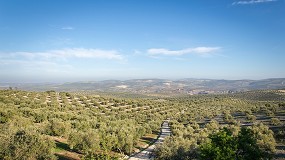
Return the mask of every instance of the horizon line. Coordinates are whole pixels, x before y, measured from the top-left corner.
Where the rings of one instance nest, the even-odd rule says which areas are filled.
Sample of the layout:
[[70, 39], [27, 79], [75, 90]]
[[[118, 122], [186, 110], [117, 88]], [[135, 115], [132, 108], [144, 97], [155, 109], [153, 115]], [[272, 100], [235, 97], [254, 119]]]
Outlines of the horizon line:
[[285, 79], [285, 77], [272, 77], [268, 78], [252, 79], [249, 78], [235, 79], [215, 78], [138, 78], [120, 79], [111, 79], [93, 80], [87, 80], [69, 81], [59, 82], [53, 81], [55, 82], [50, 81], [28, 82], [1, 82], [0, 80], [0, 84], [56, 84], [73, 83], [88, 83], [95, 82], [112, 81], [122, 81], [139, 80], [169, 80], [176, 81], [189, 79], [198, 80], [218, 80], [235, 81], [244, 80], [253, 81], [257, 81], [275, 79]]

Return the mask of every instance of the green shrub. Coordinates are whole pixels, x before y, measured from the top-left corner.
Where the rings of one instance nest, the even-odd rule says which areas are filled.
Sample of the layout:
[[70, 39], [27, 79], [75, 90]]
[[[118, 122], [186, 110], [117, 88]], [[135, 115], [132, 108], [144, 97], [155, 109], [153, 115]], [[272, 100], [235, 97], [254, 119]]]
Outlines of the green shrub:
[[245, 160], [255, 160], [271, 158], [273, 152], [272, 148], [264, 147], [270, 144], [265, 140], [271, 137], [263, 137], [263, 144], [259, 143], [261, 136], [260, 134], [265, 135], [261, 133], [255, 133], [256, 129], [242, 127], [238, 135], [239, 136], [233, 136], [231, 131], [226, 128], [217, 133], [210, 135], [211, 142], [205, 143], [200, 146], [200, 159], [226, 160], [232, 159]]
[[[6, 137], [6, 142], [3, 146], [3, 143], [0, 143], [2, 145], [0, 148], [0, 159], [14, 160], [23, 159], [21, 160], [40, 159], [56, 159], [51, 150], [55, 147], [55, 143], [44, 137], [34, 132], [24, 130], [20, 130], [15, 133], [7, 138]], [[1, 142], [3, 139], [0, 140]]]

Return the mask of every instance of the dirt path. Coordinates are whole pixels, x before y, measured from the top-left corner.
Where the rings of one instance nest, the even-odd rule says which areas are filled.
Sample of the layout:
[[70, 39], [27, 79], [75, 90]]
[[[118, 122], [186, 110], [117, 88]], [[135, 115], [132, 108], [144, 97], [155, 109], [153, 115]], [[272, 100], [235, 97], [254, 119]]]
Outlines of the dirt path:
[[160, 143], [164, 143], [163, 142], [165, 138], [165, 137], [170, 136], [171, 132], [169, 125], [169, 120], [165, 120], [162, 125], [161, 129], [161, 133], [158, 139], [155, 143], [144, 150], [130, 157], [129, 160], [148, 160], [152, 159], [152, 154], [154, 150], [156, 145]]

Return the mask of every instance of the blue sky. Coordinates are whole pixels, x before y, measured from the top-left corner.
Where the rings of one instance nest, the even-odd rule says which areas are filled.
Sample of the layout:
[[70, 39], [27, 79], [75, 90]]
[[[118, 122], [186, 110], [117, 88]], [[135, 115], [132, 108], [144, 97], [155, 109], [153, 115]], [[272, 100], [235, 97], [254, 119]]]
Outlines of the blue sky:
[[79, 0], [0, 0], [0, 82], [58, 82], [91, 81], [110, 79], [160, 78], [178, 79], [183, 78], [239, 79], [257, 79], [285, 77], [285, 0]]

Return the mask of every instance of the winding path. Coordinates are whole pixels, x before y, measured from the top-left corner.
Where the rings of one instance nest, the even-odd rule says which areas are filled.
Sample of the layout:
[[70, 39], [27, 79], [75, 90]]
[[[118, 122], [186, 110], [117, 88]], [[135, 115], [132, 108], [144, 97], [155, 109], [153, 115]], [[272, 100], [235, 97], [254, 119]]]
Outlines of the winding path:
[[162, 125], [161, 130], [161, 132], [158, 139], [157, 140], [154, 144], [149, 146], [149, 147], [142, 151], [130, 157], [129, 160], [148, 160], [152, 159], [152, 154], [154, 150], [156, 145], [162, 143], [163, 143], [163, 142], [165, 138], [165, 137], [170, 136], [171, 132], [169, 125], [169, 120], [165, 120]]

